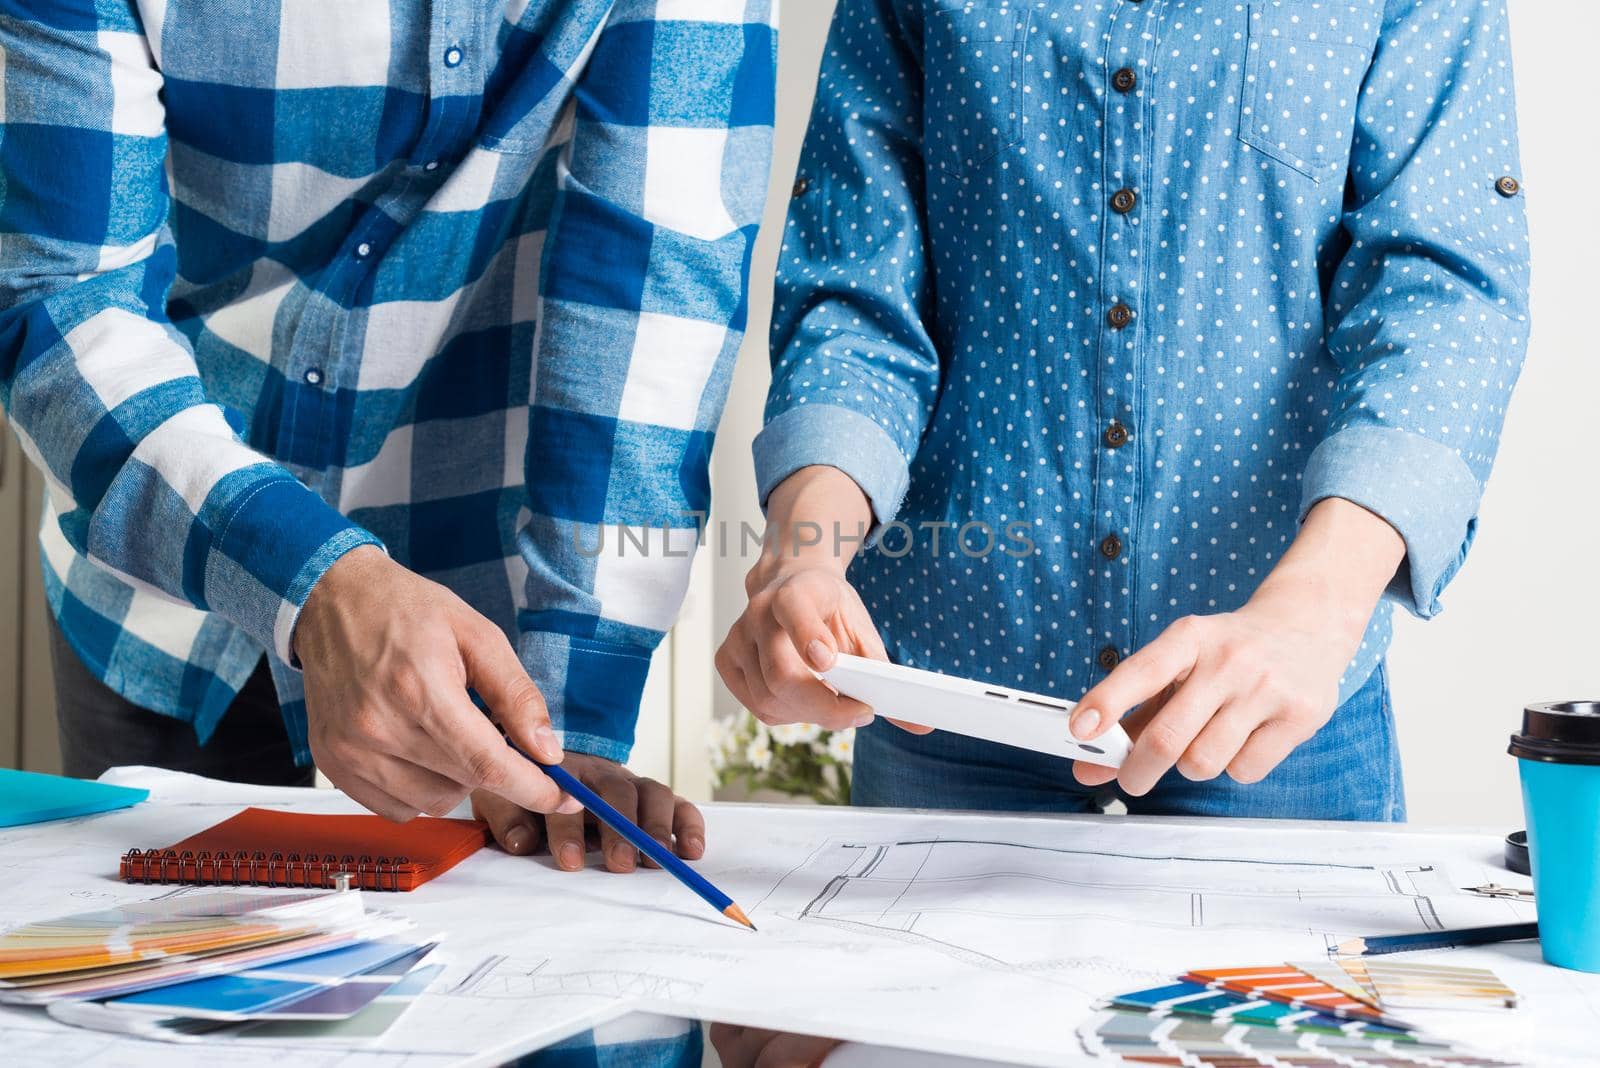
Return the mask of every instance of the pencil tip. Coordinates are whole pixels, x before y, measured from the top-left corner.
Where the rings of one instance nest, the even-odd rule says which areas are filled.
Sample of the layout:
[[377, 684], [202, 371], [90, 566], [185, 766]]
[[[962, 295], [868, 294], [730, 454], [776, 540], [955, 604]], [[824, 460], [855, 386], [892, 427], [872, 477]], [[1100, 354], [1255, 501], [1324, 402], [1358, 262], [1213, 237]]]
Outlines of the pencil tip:
[[724, 911], [725, 915], [753, 931], [757, 929], [740, 907], [736, 904], [730, 904]]

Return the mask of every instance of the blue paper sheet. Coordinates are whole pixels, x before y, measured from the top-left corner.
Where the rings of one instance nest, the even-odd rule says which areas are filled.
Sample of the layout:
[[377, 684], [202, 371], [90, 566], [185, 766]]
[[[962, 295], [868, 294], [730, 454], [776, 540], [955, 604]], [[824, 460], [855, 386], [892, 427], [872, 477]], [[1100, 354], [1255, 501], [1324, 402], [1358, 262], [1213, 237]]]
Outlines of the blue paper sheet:
[[133, 805], [148, 798], [149, 790], [10, 769], [0, 769], [0, 827], [8, 827], [105, 812]]

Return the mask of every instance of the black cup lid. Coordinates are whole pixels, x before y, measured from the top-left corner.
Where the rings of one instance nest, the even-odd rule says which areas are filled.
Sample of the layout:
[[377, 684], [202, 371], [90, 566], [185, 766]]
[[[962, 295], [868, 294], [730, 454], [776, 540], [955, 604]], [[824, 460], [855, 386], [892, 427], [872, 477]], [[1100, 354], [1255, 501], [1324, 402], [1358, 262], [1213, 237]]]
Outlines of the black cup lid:
[[1600, 765], [1600, 701], [1565, 701], [1530, 705], [1525, 708], [1521, 733], [1512, 736], [1508, 752], [1521, 759], [1566, 764]]

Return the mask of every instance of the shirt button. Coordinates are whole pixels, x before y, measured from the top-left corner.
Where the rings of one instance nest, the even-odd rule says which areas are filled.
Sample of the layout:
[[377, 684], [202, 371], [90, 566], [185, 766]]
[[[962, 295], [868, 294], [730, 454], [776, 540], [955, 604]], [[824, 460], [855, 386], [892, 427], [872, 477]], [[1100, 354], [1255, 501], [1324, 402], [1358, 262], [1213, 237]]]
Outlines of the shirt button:
[[443, 59], [446, 66], [453, 68], [457, 66], [462, 62], [463, 56], [463, 52], [459, 47], [451, 46], [445, 51]]
[[1134, 312], [1129, 306], [1119, 301], [1108, 310], [1107, 317], [1110, 326], [1116, 329], [1122, 329], [1131, 323], [1134, 318]]
[[370, 244], [366, 242], [362, 242], [357, 246], [356, 251], [357, 256], [361, 258], [365, 258], [370, 255], [372, 250]]
[[792, 190], [792, 197], [799, 197], [803, 196], [809, 191], [810, 183], [808, 178], [802, 176], [795, 181]]
[[424, 171], [435, 171], [439, 166], [439, 162], [436, 160], [431, 160], [424, 164]]
[[1132, 189], [1124, 188], [1116, 192], [1111, 199], [1111, 207], [1118, 214], [1125, 215], [1133, 210], [1137, 202], [1137, 195]]
[[313, 367], [308, 369], [304, 373], [304, 380], [309, 384], [314, 386], [322, 384], [323, 379], [323, 372], [318, 368]]
[[1497, 191], [1503, 196], [1508, 198], [1516, 196], [1520, 191], [1520, 182], [1515, 177], [1508, 175], [1498, 179], [1495, 186]]
[[1117, 70], [1112, 76], [1112, 85], [1118, 92], [1125, 93], [1131, 92], [1137, 85], [1137, 74], [1132, 68], [1124, 67]]
[[1112, 449], [1118, 449], [1127, 443], [1130, 438], [1130, 433], [1124, 425], [1114, 419], [1105, 429], [1103, 437], [1105, 445]]
[[1121, 657], [1119, 650], [1113, 646], [1106, 646], [1099, 651], [1097, 660], [1101, 668], [1107, 671], [1111, 671], [1119, 664]]
[[1121, 555], [1123, 546], [1119, 536], [1112, 534], [1107, 536], [1100, 542], [1099, 549], [1101, 554], [1109, 560], [1115, 560]]

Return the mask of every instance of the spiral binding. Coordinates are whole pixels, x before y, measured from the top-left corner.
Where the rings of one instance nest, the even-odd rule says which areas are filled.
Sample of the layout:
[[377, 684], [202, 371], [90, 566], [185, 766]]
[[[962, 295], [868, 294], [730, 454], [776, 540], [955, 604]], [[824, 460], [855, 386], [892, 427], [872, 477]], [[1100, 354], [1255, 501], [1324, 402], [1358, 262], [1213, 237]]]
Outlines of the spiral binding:
[[377, 891], [400, 891], [400, 878], [410, 864], [409, 858], [363, 855], [308, 854], [252, 851], [218, 852], [163, 849], [130, 850], [121, 857], [121, 878], [126, 882], [316, 888], [338, 886], [340, 875], [349, 875], [351, 886]]

